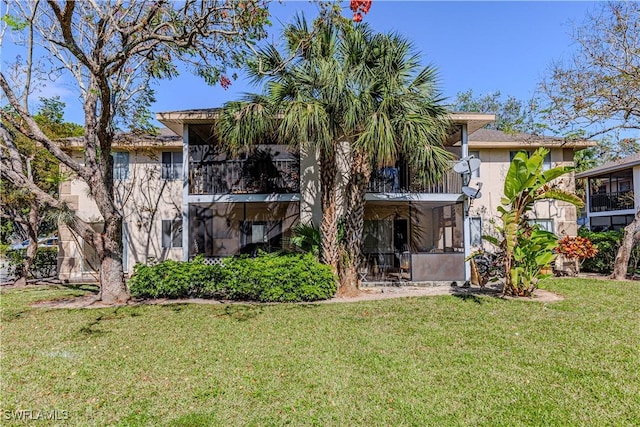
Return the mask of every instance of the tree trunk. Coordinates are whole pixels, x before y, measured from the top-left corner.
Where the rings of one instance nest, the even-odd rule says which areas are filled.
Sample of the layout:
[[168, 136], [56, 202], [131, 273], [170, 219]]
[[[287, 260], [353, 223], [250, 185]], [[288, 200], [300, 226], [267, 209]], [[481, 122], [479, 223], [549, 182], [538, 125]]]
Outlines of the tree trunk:
[[320, 258], [322, 263], [330, 266], [336, 275], [338, 271], [339, 250], [338, 231], [338, 217], [337, 194], [336, 181], [337, 169], [335, 152], [327, 153], [323, 151], [320, 157], [321, 193], [322, 197], [321, 201], [322, 217], [320, 229], [321, 239], [321, 249]]
[[38, 244], [37, 240], [39, 219], [39, 208], [34, 199], [30, 203], [30, 209], [26, 226], [27, 236], [29, 241], [19, 274], [14, 284], [16, 286], [26, 286], [28, 278], [29, 278], [32, 264], [37, 254]]
[[640, 209], [634, 219], [625, 229], [623, 239], [617, 253], [614, 263], [614, 269], [611, 278], [617, 280], [624, 280], [627, 275], [628, 266], [630, 257], [635, 245], [637, 245], [640, 240]]
[[362, 239], [364, 223], [365, 199], [366, 192], [371, 172], [368, 156], [363, 152], [357, 151], [352, 154], [352, 168], [346, 192], [345, 233], [345, 240], [343, 246], [343, 256], [340, 265], [340, 283], [338, 295], [350, 295], [357, 294], [360, 284], [358, 270], [362, 263]]
[[105, 229], [102, 235], [99, 243], [100, 249], [98, 253], [100, 257], [100, 270], [99, 274], [100, 282], [100, 288], [99, 299], [105, 303], [109, 304], [122, 303], [130, 299], [130, 297], [124, 277], [122, 253], [123, 253], [121, 236], [122, 234], [122, 217], [115, 217], [105, 222]]

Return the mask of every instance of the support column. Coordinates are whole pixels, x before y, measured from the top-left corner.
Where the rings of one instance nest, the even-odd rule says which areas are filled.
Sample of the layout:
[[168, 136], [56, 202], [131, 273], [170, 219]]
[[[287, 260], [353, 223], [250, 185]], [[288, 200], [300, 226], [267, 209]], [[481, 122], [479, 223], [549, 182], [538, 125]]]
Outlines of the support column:
[[183, 261], [188, 261], [189, 259], [189, 200], [189, 143], [188, 145], [189, 137], [189, 129], [187, 124], [183, 124], [183, 164], [182, 171], [183, 189], [182, 212], [182, 243]]
[[632, 179], [633, 181], [634, 201], [634, 206], [636, 213], [640, 208], [640, 165], [633, 167]]
[[[469, 214], [470, 202], [468, 197], [465, 197], [463, 203], [463, 219], [464, 241], [464, 250], [465, 260], [471, 253], [470, 228], [470, 221]], [[467, 124], [461, 124], [461, 156], [464, 157], [468, 156], [468, 133]], [[471, 277], [471, 266], [470, 261], [465, 261], [465, 281], [470, 283]]]

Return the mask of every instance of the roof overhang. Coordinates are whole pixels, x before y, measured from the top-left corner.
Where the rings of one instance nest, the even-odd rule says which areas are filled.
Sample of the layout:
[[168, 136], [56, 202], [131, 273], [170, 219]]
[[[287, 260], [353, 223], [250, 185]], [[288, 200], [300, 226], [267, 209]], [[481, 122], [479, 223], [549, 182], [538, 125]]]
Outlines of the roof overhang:
[[164, 112], [156, 113], [156, 119], [177, 134], [183, 136], [184, 124], [212, 124], [219, 116], [220, 109], [216, 108], [209, 108], [207, 109], [199, 109], [178, 111]]
[[447, 139], [447, 142], [452, 145], [459, 145], [462, 139], [461, 128], [462, 125], [466, 125], [467, 129], [467, 134], [470, 135], [495, 120], [495, 115], [493, 114], [467, 112], [452, 112], [450, 118], [454, 125], [453, 131]]
[[469, 140], [469, 148], [475, 148], [479, 149], [484, 148], [505, 148], [503, 149], [513, 148], [522, 149], [527, 147], [536, 148], [540, 147], [553, 148], [569, 148], [578, 149], [578, 150], [595, 146], [597, 142], [585, 140], [569, 140], [541, 139], [538, 138], [529, 140], [525, 139], [510, 141], [477, 141]]
[[[210, 108], [206, 109], [199, 109], [164, 112], [156, 113], [156, 119], [180, 136], [183, 134], [183, 126], [186, 124], [213, 124], [219, 116], [220, 108]], [[461, 136], [459, 126], [466, 125], [468, 133], [470, 134], [485, 126], [495, 120], [495, 114], [460, 112], [452, 112], [450, 118], [455, 127], [447, 141], [451, 143], [460, 142]]]
[[640, 166], [640, 157], [639, 159], [627, 162], [623, 162], [615, 164], [608, 166], [606, 165], [589, 170], [578, 173], [576, 173], [575, 178], [581, 178], [594, 177], [615, 172], [623, 170], [628, 169], [634, 168], [636, 166]]

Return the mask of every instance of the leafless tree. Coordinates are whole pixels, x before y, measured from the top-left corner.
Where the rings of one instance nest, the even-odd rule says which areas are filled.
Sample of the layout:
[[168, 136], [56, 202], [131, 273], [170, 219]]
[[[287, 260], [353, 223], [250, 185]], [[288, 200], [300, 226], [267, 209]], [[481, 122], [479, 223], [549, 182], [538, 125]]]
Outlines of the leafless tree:
[[[9, 107], [0, 111], [2, 119], [23, 135], [35, 141], [52, 154], [72, 173], [87, 184], [104, 222], [104, 232], [96, 233], [87, 222], [76, 216], [69, 225], [80, 237], [93, 246], [100, 260], [100, 299], [108, 303], [124, 301], [130, 297], [124, 280], [122, 258], [122, 212], [115, 199], [111, 151], [116, 128], [140, 128], [148, 125], [148, 107], [153, 100], [152, 81], [177, 75], [179, 63], [185, 63], [208, 83], [228, 84], [228, 78], [222, 74], [224, 70], [243, 62], [248, 46], [263, 36], [267, 15], [266, 2], [254, 0], [155, 1], [93, 0], [81, 1], [27, 0], [19, 2], [5, 1], [7, 32], [2, 29], [0, 35], [21, 38], [26, 49], [36, 48], [45, 54], [50, 65], [48, 71], [58, 73], [78, 89], [84, 113], [83, 162], [76, 160], [57, 143], [48, 138], [34, 119], [24, 98], [28, 93], [19, 94], [4, 73], [0, 71], [0, 88]], [[24, 168], [11, 133], [2, 127], [1, 162], [2, 178], [26, 189], [54, 208], [65, 208], [61, 201], [44, 192], [24, 175]]]
[[[548, 118], [551, 123], [568, 133], [588, 138], [613, 135], [622, 145], [632, 145], [636, 153], [640, 148], [637, 136], [640, 129], [640, 2], [610, 2], [602, 5], [588, 17], [585, 24], [575, 29], [573, 36], [578, 48], [568, 62], [554, 64], [549, 75], [541, 84], [542, 91], [549, 101]], [[640, 242], [640, 211], [631, 224], [625, 228], [625, 235], [616, 258], [613, 277], [620, 280], [625, 277], [632, 248]]]

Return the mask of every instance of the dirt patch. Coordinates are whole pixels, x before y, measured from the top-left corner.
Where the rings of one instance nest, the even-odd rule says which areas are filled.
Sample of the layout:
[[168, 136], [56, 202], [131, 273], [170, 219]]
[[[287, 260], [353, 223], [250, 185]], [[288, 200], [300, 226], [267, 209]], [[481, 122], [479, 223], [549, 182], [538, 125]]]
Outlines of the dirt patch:
[[[414, 297], [444, 295], [471, 296], [479, 296], [483, 295], [502, 298], [500, 286], [485, 287], [437, 286], [428, 287], [410, 286], [404, 286], [387, 286], [363, 287], [358, 295], [346, 297], [335, 297], [331, 299], [317, 302], [322, 304], [331, 303], [343, 303], [380, 300], [405, 297]], [[177, 299], [132, 300], [121, 305], [108, 304], [98, 301], [96, 295], [87, 295], [80, 297], [42, 301], [31, 304], [32, 307], [41, 308], [59, 308], [66, 309], [89, 308], [105, 308], [121, 306], [155, 305], [174, 304], [228, 304], [237, 303], [244, 304], [248, 302], [226, 301], [199, 298]], [[562, 296], [546, 290], [537, 289], [532, 298], [525, 298], [503, 297], [505, 298], [549, 303], [564, 300]]]

